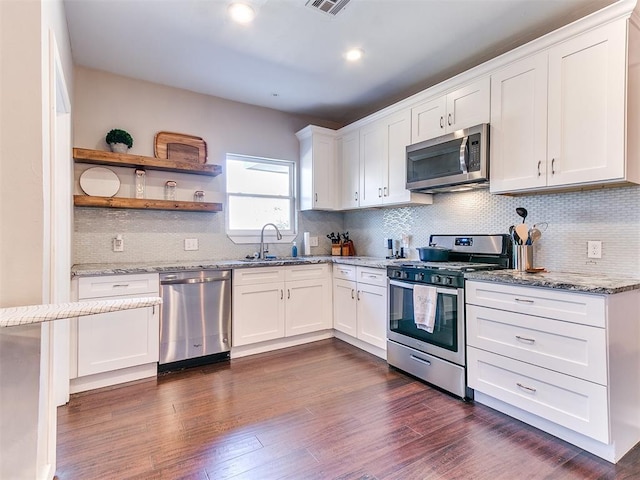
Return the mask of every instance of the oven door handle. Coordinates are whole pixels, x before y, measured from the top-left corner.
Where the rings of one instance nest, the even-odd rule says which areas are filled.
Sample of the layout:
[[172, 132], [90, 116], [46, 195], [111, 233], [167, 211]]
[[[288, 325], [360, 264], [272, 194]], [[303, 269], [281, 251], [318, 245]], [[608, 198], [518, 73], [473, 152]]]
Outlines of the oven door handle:
[[[414, 284], [396, 281], [397, 280], [389, 280], [389, 285], [414, 290]], [[436, 288], [436, 292], [439, 294], [444, 294], [458, 296], [458, 290], [454, 288]]]

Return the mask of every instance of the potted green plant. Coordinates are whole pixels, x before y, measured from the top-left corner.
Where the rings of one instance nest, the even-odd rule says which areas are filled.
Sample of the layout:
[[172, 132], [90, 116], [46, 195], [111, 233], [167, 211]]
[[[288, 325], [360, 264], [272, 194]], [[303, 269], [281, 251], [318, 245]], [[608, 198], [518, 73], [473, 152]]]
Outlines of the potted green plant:
[[105, 139], [107, 143], [110, 147], [113, 152], [122, 153], [127, 153], [128, 149], [133, 146], [133, 139], [131, 135], [124, 130], [118, 129], [111, 129], [107, 134]]

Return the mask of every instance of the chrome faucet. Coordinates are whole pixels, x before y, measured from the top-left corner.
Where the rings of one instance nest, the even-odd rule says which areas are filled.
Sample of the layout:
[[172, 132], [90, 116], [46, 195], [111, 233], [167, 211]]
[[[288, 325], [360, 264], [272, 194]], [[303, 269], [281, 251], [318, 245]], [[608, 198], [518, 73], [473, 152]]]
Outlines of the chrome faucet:
[[270, 225], [274, 227], [276, 231], [276, 236], [277, 240], [281, 240], [282, 239], [282, 235], [276, 225], [272, 223], [267, 223], [262, 227], [260, 241], [260, 251], [259, 258], [264, 260], [265, 259], [265, 255], [267, 251], [264, 246], [264, 231], [266, 227]]

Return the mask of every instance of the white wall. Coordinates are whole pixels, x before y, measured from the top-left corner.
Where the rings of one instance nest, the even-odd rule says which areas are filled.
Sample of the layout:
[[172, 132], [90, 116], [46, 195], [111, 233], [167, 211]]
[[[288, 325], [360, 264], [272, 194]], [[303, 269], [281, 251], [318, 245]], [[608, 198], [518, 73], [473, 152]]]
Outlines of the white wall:
[[[59, 225], [59, 219], [48, 213], [51, 171], [50, 142], [50, 124], [51, 92], [49, 78], [50, 56], [50, 35], [56, 38], [65, 75], [71, 77], [71, 57], [63, 6], [61, 0], [35, 1], [0, 0], [0, 173], [0, 302], [1, 307], [44, 303], [49, 301], [51, 271], [51, 252], [50, 229], [53, 224], [70, 233], [70, 218], [65, 225]], [[40, 479], [52, 478], [55, 467], [55, 405], [51, 404], [50, 385], [51, 379], [49, 326], [34, 326], [0, 331], [0, 388], [2, 392], [0, 411], [0, 478]]]
[[[170, 131], [200, 136], [207, 142], [209, 163], [224, 165], [225, 154], [232, 153], [299, 161], [299, 143], [294, 133], [314, 120], [261, 107], [257, 107], [85, 68], [77, 67], [75, 76], [74, 117], [74, 146], [102, 150], [108, 150], [104, 137], [111, 128], [122, 128], [132, 134], [135, 143], [129, 153], [154, 157], [154, 137], [158, 131]], [[114, 263], [144, 261], [182, 261], [242, 257], [256, 250], [256, 245], [235, 245], [225, 234], [225, 213], [178, 212], [83, 208], [75, 208], [74, 263]], [[168, 180], [177, 180], [177, 200], [192, 200], [194, 190], [205, 190], [205, 201], [225, 202], [225, 174], [213, 178], [201, 176], [148, 170], [146, 182], [147, 198], [162, 198], [164, 183]], [[299, 232], [310, 231], [321, 236], [342, 229], [342, 214], [311, 212], [299, 214]], [[120, 177], [121, 186], [117, 196], [133, 197], [133, 168], [109, 167]], [[112, 253], [111, 240], [117, 233], [124, 234], [125, 252]], [[197, 251], [183, 251], [184, 238], [197, 238], [201, 248]], [[76, 193], [82, 194], [77, 181], [79, 174], [93, 165], [75, 164]], [[289, 254], [291, 245], [272, 246], [271, 251], [278, 255]], [[313, 253], [329, 253], [323, 245]]]

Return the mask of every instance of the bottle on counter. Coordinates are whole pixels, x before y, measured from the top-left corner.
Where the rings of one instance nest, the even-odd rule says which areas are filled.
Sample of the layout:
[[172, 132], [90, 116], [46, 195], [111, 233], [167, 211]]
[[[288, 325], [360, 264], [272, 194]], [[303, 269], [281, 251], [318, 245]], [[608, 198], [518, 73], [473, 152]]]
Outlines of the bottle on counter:
[[293, 258], [297, 257], [298, 253], [298, 251], [297, 246], [295, 241], [294, 241], [292, 246], [292, 250], [291, 254]]

